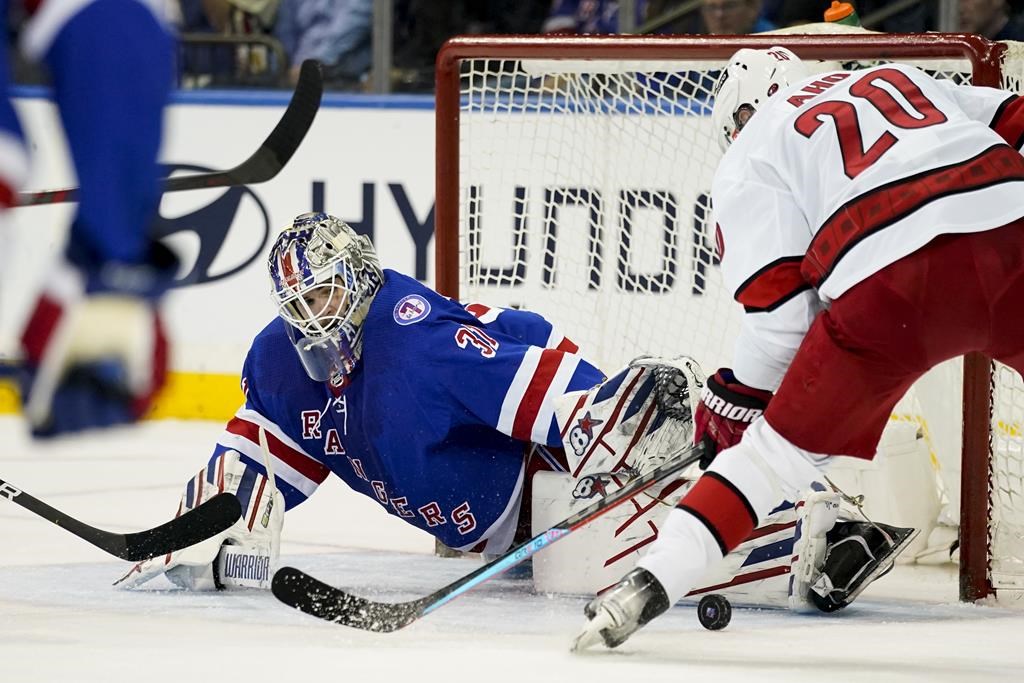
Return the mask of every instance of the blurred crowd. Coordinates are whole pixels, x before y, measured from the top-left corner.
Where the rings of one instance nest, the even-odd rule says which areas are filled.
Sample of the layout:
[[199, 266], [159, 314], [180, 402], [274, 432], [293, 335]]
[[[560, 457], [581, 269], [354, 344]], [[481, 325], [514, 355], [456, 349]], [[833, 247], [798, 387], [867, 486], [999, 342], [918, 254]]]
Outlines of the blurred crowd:
[[[180, 77], [182, 87], [238, 86], [289, 86], [303, 60], [314, 57], [325, 64], [329, 89], [367, 91], [373, 66], [374, 0], [164, 0], [168, 19], [181, 30]], [[433, 66], [438, 49], [448, 37], [463, 34], [529, 34], [544, 33], [611, 34], [619, 32], [618, 0], [392, 0], [392, 65], [388, 78], [392, 91], [427, 92], [433, 89]], [[669, 34], [744, 34], [821, 21], [831, 0], [635, 0], [634, 24], [639, 32]], [[998, 40], [1024, 40], [1024, 0], [959, 0], [959, 30]], [[918, 32], [938, 29], [938, 1], [926, 0], [910, 4], [888, 0], [858, 0], [854, 3], [861, 19], [869, 21], [869, 28], [889, 32]]]

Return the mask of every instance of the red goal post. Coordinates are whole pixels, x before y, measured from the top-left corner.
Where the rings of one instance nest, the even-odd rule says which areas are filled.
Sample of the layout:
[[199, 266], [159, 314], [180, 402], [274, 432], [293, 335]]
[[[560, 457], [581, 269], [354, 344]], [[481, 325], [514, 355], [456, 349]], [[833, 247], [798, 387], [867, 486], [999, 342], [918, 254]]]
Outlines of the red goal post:
[[[626, 336], [624, 348], [597, 352], [601, 363], [619, 363], [638, 353], [688, 353], [709, 366], [728, 358], [729, 335], [727, 293], [714, 291], [717, 263], [700, 228], [709, 210], [705, 190], [719, 152], [707, 129], [710, 87], [716, 67], [740, 48], [789, 47], [803, 59], [842, 62], [907, 61], [976, 85], [1020, 88], [1004, 74], [1005, 45], [967, 34], [886, 35], [860, 32], [831, 35], [768, 34], [741, 36], [545, 36], [460, 37], [448, 41], [439, 53], [436, 71], [436, 285], [443, 295], [498, 305], [518, 305], [544, 313], [571, 338], [602, 346], [611, 337]], [[978, 600], [1001, 590], [1024, 589], [1024, 555], [1015, 547], [1008, 553], [1005, 584], [993, 580], [994, 519], [1010, 516], [1024, 529], [1024, 505], [1016, 507], [1022, 472], [1014, 454], [1006, 510], [994, 512], [993, 493], [993, 368], [988, 359], [975, 354], [963, 360], [963, 386], [960, 518], [960, 593], [963, 600]], [[1015, 438], [1021, 416], [1001, 418]], [[686, 245], [680, 236], [689, 225], [696, 226]], [[580, 231], [573, 250], [562, 243]], [[681, 331], [701, 328], [688, 342]], [[714, 342], [710, 330], [728, 326]], [[666, 156], [677, 161], [669, 167], [658, 166]]]

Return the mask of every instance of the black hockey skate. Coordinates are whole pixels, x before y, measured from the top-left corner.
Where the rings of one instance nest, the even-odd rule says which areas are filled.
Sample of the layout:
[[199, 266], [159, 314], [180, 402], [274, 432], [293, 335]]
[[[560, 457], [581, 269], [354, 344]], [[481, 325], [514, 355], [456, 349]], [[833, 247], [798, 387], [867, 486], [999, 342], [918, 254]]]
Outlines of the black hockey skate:
[[614, 648], [626, 641], [632, 634], [647, 623], [667, 610], [670, 605], [664, 588], [654, 575], [642, 568], [634, 568], [614, 587], [589, 602], [584, 609], [588, 621], [572, 645], [573, 652], [583, 650], [601, 641], [609, 648]]
[[824, 612], [834, 612], [848, 605], [872, 582], [892, 569], [896, 558], [918, 534], [918, 529], [893, 527], [888, 525], [868, 522], [838, 521], [832, 530], [826, 534], [827, 546], [822, 573], [812, 585], [808, 597], [817, 608]]

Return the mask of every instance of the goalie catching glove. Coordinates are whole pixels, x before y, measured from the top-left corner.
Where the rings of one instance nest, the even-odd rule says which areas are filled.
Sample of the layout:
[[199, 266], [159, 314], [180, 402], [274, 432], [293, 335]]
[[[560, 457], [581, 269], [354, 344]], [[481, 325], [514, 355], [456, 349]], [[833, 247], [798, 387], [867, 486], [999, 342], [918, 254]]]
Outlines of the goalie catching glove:
[[623, 472], [640, 475], [656, 467], [689, 443], [693, 422], [693, 411], [704, 378], [696, 361], [686, 357], [670, 358], [639, 357], [606, 381], [588, 390], [567, 393], [556, 400], [555, 412], [572, 475], [577, 478], [600, 474]]
[[731, 369], [723, 368], [708, 379], [700, 397], [700, 403], [696, 410], [694, 444], [704, 443], [704, 454], [700, 462], [701, 469], [706, 469], [718, 452], [738, 443], [747, 427], [763, 414], [772, 396], [772, 392], [747, 386], [736, 379]]
[[236, 451], [229, 450], [214, 459], [188, 483], [179, 507], [179, 515], [224, 491], [238, 496], [244, 513], [240, 520], [227, 530], [188, 548], [138, 563], [114, 584], [129, 588], [137, 587], [162, 574], [175, 585], [188, 590], [210, 590], [234, 587], [268, 588], [278, 558], [285, 506], [283, 497], [271, 479], [244, 464]]

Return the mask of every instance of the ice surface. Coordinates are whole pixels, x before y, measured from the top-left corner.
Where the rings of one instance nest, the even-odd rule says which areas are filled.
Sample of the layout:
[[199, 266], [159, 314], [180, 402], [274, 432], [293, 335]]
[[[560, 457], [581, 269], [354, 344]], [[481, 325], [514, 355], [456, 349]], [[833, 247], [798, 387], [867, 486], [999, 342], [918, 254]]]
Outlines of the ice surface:
[[[409, 627], [393, 634], [369, 634], [323, 623], [282, 606], [269, 594], [254, 590], [190, 595], [159, 580], [145, 590], [123, 591], [109, 585], [130, 567], [10, 503], [0, 502], [0, 681], [151, 682], [175, 681], [470, 681], [565, 682], [742, 681], [1016, 681], [1024, 670], [1024, 612], [956, 604], [954, 576], [948, 569], [899, 569], [870, 588], [853, 607], [837, 615], [799, 616], [780, 611], [737, 609], [727, 630], [709, 633], [699, 626], [692, 605], [679, 605], [615, 651], [571, 655], [567, 648], [581, 621], [582, 598], [535, 595], [526, 580], [502, 579], [484, 585]], [[16, 420], [0, 420], [0, 477], [91, 524], [116, 531], [138, 530], [165, 521], [173, 512], [184, 481], [203, 465], [221, 428], [219, 424], [163, 422], [44, 447], [28, 442]], [[376, 502], [353, 495], [331, 480], [312, 499], [287, 515], [281, 559], [326, 581], [378, 599], [401, 600], [425, 595], [477, 566], [474, 561], [434, 558], [431, 538], [386, 515]]]

